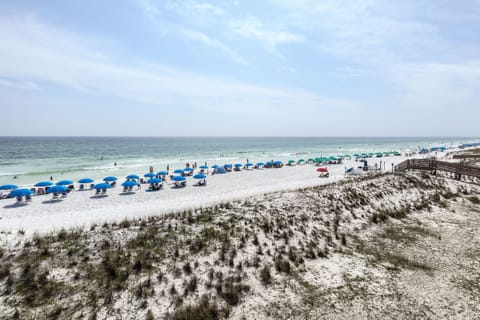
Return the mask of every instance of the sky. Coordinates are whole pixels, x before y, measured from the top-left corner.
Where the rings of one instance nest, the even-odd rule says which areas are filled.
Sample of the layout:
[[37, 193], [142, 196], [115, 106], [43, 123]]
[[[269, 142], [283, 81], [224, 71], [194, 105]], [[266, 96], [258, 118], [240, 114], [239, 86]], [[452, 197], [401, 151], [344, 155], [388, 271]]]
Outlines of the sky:
[[480, 0], [362, 0], [265, 0], [261, 1], [128, 0], [79, 1], [74, 0], [16, 1], [0, 0], [0, 135], [79, 136], [467, 136], [480, 136]]

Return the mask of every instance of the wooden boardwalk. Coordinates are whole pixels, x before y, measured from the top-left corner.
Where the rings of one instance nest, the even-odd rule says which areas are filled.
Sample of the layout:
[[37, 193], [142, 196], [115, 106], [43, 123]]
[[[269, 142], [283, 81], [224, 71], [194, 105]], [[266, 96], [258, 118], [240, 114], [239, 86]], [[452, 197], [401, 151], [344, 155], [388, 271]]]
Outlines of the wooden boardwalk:
[[468, 165], [464, 163], [455, 163], [443, 161], [439, 161], [434, 159], [409, 159], [400, 163], [394, 167], [394, 172], [401, 172], [407, 170], [425, 170], [429, 171], [433, 174], [436, 174], [436, 171], [442, 171], [454, 174], [456, 179], [461, 179], [462, 176], [466, 176], [480, 178], [480, 167], [476, 166]]

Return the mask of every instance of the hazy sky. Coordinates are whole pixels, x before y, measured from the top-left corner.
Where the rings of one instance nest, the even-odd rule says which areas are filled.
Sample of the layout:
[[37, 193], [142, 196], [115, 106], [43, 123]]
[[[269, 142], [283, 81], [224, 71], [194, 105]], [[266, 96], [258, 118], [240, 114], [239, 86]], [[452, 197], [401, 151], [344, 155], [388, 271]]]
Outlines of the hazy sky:
[[480, 136], [480, 0], [411, 0], [393, 1], [317, 0], [211, 1], [139, 0], [79, 1], [75, 0], [23, 1], [0, 2], [0, 135], [121, 135], [162, 136], [167, 135], [358, 136]]

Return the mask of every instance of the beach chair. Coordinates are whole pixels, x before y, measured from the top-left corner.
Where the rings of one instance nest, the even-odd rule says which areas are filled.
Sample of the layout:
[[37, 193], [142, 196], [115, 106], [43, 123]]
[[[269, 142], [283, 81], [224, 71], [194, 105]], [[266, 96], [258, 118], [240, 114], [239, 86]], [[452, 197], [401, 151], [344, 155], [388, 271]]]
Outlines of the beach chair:
[[26, 195], [25, 198], [25, 202], [31, 202], [32, 200], [32, 195]]
[[95, 195], [99, 195], [101, 191], [100, 189], [96, 189]]
[[22, 204], [24, 203], [23, 198], [22, 196], [18, 196], [17, 198], [16, 196], [16, 204]]
[[124, 193], [129, 191], [129, 187], [124, 187], [123, 190]]
[[101, 190], [101, 194], [106, 194], [106, 188], [102, 189]]
[[83, 191], [84, 189], [84, 185], [82, 184], [79, 185], [79, 190]]
[[59, 197], [58, 193], [53, 193], [52, 199], [58, 199]]
[[67, 192], [62, 192], [62, 196], [60, 197], [65, 198], [67, 197]]
[[94, 184], [90, 184], [90, 189], [93, 189], [94, 188]]

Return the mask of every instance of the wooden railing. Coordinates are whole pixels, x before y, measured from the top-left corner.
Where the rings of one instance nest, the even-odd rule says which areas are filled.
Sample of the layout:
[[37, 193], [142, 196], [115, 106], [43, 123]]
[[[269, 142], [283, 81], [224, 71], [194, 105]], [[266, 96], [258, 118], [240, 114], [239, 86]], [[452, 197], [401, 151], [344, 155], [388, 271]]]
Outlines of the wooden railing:
[[434, 160], [436, 159], [409, 159], [400, 163], [394, 167], [394, 172], [399, 172], [411, 169], [416, 170], [428, 170], [434, 173], [438, 170], [455, 174], [457, 178], [460, 178], [462, 175], [475, 177], [480, 178], [480, 167], [476, 166], [469, 165], [462, 163], [456, 163]]
[[480, 159], [480, 154], [459, 154], [457, 155], [453, 155], [453, 159]]

